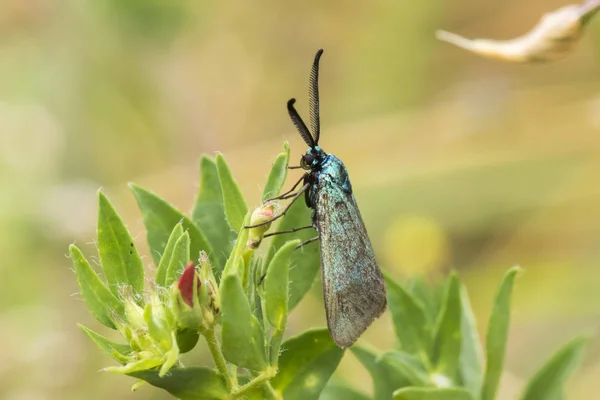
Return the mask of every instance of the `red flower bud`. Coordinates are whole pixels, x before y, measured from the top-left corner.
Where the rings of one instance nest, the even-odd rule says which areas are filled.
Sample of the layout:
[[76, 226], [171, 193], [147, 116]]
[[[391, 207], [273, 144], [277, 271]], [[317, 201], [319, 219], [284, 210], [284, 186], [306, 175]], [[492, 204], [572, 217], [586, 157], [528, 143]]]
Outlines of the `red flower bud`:
[[178, 288], [184, 301], [188, 306], [193, 307], [194, 305], [194, 280], [196, 283], [198, 292], [200, 291], [201, 281], [196, 274], [195, 266], [193, 261], [190, 261], [187, 265], [180, 278], [178, 282]]

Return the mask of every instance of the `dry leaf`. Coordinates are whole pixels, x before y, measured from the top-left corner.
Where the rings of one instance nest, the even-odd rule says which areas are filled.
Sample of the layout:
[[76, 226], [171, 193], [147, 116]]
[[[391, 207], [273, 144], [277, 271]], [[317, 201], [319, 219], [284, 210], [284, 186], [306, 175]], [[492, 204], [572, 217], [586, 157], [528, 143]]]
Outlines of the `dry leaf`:
[[488, 39], [468, 39], [453, 33], [442, 31], [436, 32], [437, 38], [485, 57], [497, 59], [504, 61], [526, 63], [555, 61], [565, 57], [570, 53], [581, 36], [584, 26], [591, 16], [600, 9], [600, 1], [593, 0], [583, 5], [571, 5], [563, 7], [553, 12], [545, 14], [537, 25], [528, 33], [512, 40], [500, 41]]

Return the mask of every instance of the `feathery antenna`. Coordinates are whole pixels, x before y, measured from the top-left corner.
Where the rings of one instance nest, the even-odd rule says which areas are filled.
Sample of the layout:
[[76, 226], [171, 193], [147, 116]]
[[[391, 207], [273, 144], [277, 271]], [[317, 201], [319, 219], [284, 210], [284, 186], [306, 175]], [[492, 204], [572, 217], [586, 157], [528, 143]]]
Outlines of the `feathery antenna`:
[[287, 107], [289, 115], [293, 123], [296, 127], [299, 133], [307, 145], [312, 148], [316, 146], [316, 144], [307, 127], [295, 108], [294, 104], [296, 100], [293, 98], [287, 102]]
[[319, 102], [319, 89], [318, 85], [319, 73], [319, 64], [320, 58], [323, 53], [323, 49], [319, 49], [316, 53], [310, 74], [309, 85], [309, 113], [311, 129], [314, 140], [314, 143], [318, 145], [320, 134], [320, 125]]

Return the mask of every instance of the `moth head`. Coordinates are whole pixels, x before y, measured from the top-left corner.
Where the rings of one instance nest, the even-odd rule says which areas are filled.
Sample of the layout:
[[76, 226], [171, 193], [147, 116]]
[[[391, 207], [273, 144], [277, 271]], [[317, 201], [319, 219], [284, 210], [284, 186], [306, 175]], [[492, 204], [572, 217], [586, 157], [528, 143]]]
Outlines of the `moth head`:
[[306, 153], [301, 157], [300, 164], [302, 168], [306, 170], [310, 170], [315, 168], [321, 163], [323, 158], [325, 154], [319, 146], [315, 146], [308, 149]]

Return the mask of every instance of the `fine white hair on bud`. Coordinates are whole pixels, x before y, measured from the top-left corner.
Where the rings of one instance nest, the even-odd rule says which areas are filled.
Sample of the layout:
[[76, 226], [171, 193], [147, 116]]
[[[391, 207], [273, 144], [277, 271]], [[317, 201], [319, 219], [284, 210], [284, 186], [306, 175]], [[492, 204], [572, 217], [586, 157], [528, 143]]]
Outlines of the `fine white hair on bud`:
[[510, 62], [521, 63], [549, 62], [559, 60], [570, 54], [582, 35], [583, 29], [590, 17], [600, 9], [600, 0], [591, 0], [582, 5], [569, 5], [544, 15], [538, 23], [526, 34], [517, 38], [503, 41], [488, 39], [469, 39], [453, 33], [441, 30], [436, 32], [436, 36], [439, 40], [447, 42], [484, 57]]

